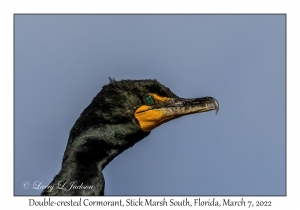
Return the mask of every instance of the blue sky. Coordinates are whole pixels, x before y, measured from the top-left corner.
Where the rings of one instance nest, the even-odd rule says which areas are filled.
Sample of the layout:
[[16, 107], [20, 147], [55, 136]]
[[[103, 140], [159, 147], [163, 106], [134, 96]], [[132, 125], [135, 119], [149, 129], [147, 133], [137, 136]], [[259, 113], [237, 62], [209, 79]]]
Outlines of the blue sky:
[[105, 195], [285, 195], [286, 156], [285, 143], [285, 84], [286, 79], [285, 42], [285, 15], [15, 15], [14, 65], [15, 69], [15, 112], [14, 151], [15, 195], [39, 195], [42, 190], [22, 188], [22, 183], [40, 181], [47, 186], [59, 171], [69, 132], [81, 112], [108, 81], [108, 76], [117, 79], [150, 79], [155, 78], [179, 96], [188, 98], [211, 96], [219, 100], [220, 108], [218, 115], [213, 112], [186, 116], [169, 122], [153, 130], [149, 136], [114, 159], [104, 170], [106, 184]]

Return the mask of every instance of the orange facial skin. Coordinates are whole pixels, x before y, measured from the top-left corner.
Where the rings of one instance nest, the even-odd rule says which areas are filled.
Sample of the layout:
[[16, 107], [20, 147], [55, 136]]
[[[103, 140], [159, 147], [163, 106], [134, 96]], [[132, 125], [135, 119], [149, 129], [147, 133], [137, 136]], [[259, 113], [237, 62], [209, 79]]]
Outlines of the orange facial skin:
[[218, 111], [218, 102], [214, 99], [210, 97], [201, 98], [197, 99], [180, 99], [176, 98], [176, 99], [160, 96], [156, 94], [151, 94], [156, 102], [152, 105], [143, 105], [138, 108], [134, 113], [135, 117], [139, 122], [141, 129], [145, 132], [149, 132], [162, 124], [176, 118], [186, 115], [196, 113], [206, 112], [207, 111], [214, 110]]
[[[152, 109], [152, 106], [144, 105], [143, 105], [137, 109], [134, 115], [135, 115], [136, 119], [139, 121], [141, 129], [146, 132], [149, 132], [166, 121], [164, 114], [161, 109]], [[154, 98], [155, 99], [155, 103], [162, 104], [172, 99], [169, 98], [160, 96], [156, 94], [151, 94]]]

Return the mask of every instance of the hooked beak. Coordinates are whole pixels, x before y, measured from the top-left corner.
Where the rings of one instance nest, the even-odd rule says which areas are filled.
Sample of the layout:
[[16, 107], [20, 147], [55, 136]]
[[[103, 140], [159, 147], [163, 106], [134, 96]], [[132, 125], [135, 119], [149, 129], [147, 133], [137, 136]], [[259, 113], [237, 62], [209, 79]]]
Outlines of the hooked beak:
[[149, 132], [160, 125], [173, 119], [179, 118], [180, 117], [186, 115], [197, 113], [207, 112], [208, 111], [215, 110], [217, 115], [219, 109], [219, 105], [217, 100], [211, 97], [204, 97], [202, 98], [185, 99], [183, 98], [169, 98], [163, 101], [152, 106], [143, 105], [137, 109], [134, 115], [139, 122], [142, 130], [146, 132]]

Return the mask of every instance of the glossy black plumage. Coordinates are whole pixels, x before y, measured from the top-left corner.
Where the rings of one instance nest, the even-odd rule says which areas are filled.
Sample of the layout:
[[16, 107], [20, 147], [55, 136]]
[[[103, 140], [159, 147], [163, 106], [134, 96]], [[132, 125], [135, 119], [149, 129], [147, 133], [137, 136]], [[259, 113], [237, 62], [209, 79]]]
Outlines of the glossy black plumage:
[[[133, 116], [135, 109], [143, 104], [143, 97], [145, 93], [150, 92], [158, 93], [165, 96], [175, 96], [170, 90], [159, 83], [155, 80], [128, 80], [116, 81], [111, 79], [110, 84], [104, 86], [91, 103], [82, 113], [71, 130], [65, 153], [63, 158], [62, 169], [50, 184], [54, 189], [45, 189], [41, 195], [104, 195], [104, 180], [102, 172], [104, 168], [113, 158], [139, 141], [150, 134], [141, 130], [138, 122]], [[93, 189], [87, 189], [69, 190], [72, 182], [76, 182], [76, 187], [82, 183], [86, 186], [93, 186]], [[58, 189], [60, 185], [62, 189]]]
[[[146, 132], [141, 129], [141, 125], [134, 115], [137, 109], [145, 104], [144, 98], [147, 93], [156, 94], [162, 97], [170, 98], [167, 103], [161, 103], [157, 106], [153, 105], [152, 109], [159, 109], [165, 106], [171, 110], [178, 108], [188, 110], [200, 104], [208, 111], [213, 109], [218, 110], [218, 105], [215, 99], [208, 97], [195, 100], [185, 100], [178, 97], [167, 88], [155, 80], [126, 80], [116, 81], [110, 78], [110, 83], [104, 86], [92, 101], [90, 105], [83, 111], [71, 129], [60, 172], [56, 175], [50, 185], [54, 188], [46, 188], [41, 195], [59, 195], [63, 196], [74, 195], [82, 196], [87, 195], [104, 195], [104, 191], [105, 183], [102, 171], [109, 162], [119, 154], [147, 136], [151, 132]], [[180, 117], [180, 115], [173, 118]]]

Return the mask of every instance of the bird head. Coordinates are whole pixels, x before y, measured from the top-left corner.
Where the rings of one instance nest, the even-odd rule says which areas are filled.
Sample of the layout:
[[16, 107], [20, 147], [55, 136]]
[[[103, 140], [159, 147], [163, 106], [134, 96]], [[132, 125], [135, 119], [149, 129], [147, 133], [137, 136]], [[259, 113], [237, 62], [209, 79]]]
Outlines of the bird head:
[[218, 112], [219, 106], [217, 100], [211, 97], [207, 97], [188, 99], [181, 98], [176, 95], [168, 88], [161, 84], [156, 80], [127, 80], [115, 81], [114, 79], [110, 79], [110, 83], [104, 86], [97, 96], [94, 99], [92, 103], [102, 111], [101, 115], [105, 122], [110, 124], [132, 122], [136, 123], [142, 131], [149, 132], [160, 125], [173, 119], [186, 115], [196, 113], [200, 113], [212, 110]]

